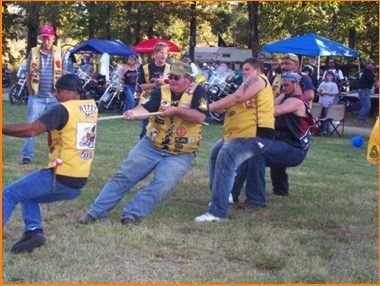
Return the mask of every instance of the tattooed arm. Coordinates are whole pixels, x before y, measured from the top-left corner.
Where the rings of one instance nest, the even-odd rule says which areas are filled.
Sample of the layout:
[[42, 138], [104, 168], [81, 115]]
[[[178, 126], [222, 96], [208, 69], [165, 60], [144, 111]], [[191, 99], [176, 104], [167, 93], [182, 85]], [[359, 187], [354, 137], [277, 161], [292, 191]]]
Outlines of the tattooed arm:
[[259, 92], [265, 88], [266, 82], [260, 76], [256, 75], [251, 77], [244, 81], [242, 85], [238, 88], [236, 92], [227, 96], [222, 99], [215, 102], [209, 105], [209, 111], [214, 112], [222, 112], [226, 109], [246, 101], [252, 98], [257, 96]]

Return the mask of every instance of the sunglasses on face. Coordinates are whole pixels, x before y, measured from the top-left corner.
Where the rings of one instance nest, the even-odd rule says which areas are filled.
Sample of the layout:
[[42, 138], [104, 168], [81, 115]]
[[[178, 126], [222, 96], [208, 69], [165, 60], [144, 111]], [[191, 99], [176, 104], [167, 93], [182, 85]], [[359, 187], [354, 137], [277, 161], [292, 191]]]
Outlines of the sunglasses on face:
[[328, 62], [330, 65], [331, 63], [334, 64], [334, 62]]
[[174, 75], [170, 74], [168, 77], [169, 80], [173, 80], [177, 81], [183, 78], [183, 76]]
[[277, 63], [273, 63], [270, 65], [279, 65]]

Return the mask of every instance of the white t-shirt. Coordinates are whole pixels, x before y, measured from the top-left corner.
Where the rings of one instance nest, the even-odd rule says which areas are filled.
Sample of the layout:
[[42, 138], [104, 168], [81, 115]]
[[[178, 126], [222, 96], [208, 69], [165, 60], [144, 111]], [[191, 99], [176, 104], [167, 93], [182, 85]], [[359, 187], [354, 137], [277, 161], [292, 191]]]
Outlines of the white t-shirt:
[[[319, 85], [318, 90], [322, 88], [323, 87], [326, 91], [334, 93], [334, 95], [337, 95], [339, 93], [337, 84], [334, 82], [323, 82]], [[334, 98], [336, 96], [324, 95], [320, 95], [319, 98], [319, 103], [321, 103], [323, 107], [327, 107], [331, 104], [333, 104]]]

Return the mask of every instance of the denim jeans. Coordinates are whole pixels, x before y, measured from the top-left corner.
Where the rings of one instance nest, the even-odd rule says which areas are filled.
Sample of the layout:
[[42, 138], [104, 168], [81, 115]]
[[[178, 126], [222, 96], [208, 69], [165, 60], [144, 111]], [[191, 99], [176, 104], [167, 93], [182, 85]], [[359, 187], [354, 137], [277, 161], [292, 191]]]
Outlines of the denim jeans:
[[[288, 177], [286, 171], [287, 167], [294, 167], [300, 165], [307, 156], [307, 151], [302, 150], [284, 142], [276, 141], [270, 145], [268, 150], [264, 153], [254, 157], [248, 160], [248, 166], [245, 168], [241, 168], [242, 172], [246, 171], [246, 201], [259, 205], [266, 206], [266, 201], [265, 194], [266, 190], [265, 179], [265, 167], [270, 167], [272, 184], [274, 193], [280, 195], [288, 195], [289, 190], [288, 181]], [[236, 180], [245, 180], [244, 173], [236, 177]], [[235, 190], [233, 196], [238, 196], [239, 194], [237, 190]], [[242, 182], [236, 182], [234, 183], [242, 185]]]
[[363, 121], [366, 119], [366, 115], [367, 115], [371, 107], [371, 96], [370, 98], [371, 90], [369, 89], [359, 89], [358, 91], [360, 102], [360, 112], [356, 120]]
[[[58, 103], [56, 97], [48, 97], [28, 96], [27, 118], [27, 122], [32, 123], [40, 117], [46, 112], [50, 110], [55, 107]], [[27, 158], [32, 159], [34, 155], [34, 137], [27, 137], [25, 141], [24, 145], [21, 151], [21, 158]]]
[[195, 153], [191, 153], [174, 155], [162, 151], [154, 147], [152, 143], [148, 137], [143, 137], [129, 153], [127, 157], [122, 163], [120, 168], [108, 181], [95, 201], [89, 209], [88, 214], [97, 219], [105, 217], [120, 201], [132, 187], [145, 178], [154, 170], [153, 178], [150, 183], [138, 192], [126, 205], [123, 209], [121, 218], [128, 218], [136, 220], [143, 218], [147, 215], [164, 200], [167, 195], [172, 191], [187, 172], [195, 157]]
[[125, 111], [133, 109], [135, 105], [135, 101], [134, 97], [135, 89], [130, 86], [124, 84], [122, 85], [123, 89], [123, 93], [126, 95], [126, 99], [124, 103], [122, 112], [124, 113]]
[[229, 200], [228, 200], [233, 184], [237, 167], [242, 163], [253, 156], [257, 156], [264, 153], [269, 148], [273, 141], [265, 138], [255, 137], [257, 138], [242, 138], [232, 139], [228, 141], [221, 139], [212, 146], [209, 157], [209, 180], [211, 184], [211, 202], [207, 211], [217, 217], [224, 218], [228, 218], [229, 210]]
[[62, 184], [56, 181], [56, 187], [53, 186], [54, 182], [53, 174], [50, 170], [44, 169], [43, 170], [35, 171], [14, 182], [5, 188], [2, 193], [2, 226], [4, 226], [11, 216], [18, 203], [22, 204], [21, 205], [22, 216], [25, 224], [24, 232], [36, 228], [43, 229], [42, 220], [40, 210], [39, 203], [48, 203], [65, 200], [72, 200], [79, 196], [82, 190], [78, 189], [73, 189]]

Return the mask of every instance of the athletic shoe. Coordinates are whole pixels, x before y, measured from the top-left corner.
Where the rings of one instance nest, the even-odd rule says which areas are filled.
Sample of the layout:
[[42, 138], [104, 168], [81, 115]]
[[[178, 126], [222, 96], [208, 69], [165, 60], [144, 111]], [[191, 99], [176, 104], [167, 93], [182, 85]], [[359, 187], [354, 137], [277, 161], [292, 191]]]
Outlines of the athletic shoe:
[[34, 248], [36, 248], [40, 247], [45, 244], [46, 239], [45, 238], [43, 234], [41, 229], [36, 229], [29, 231], [25, 232], [21, 239], [17, 241], [15, 245], [11, 248], [11, 252], [16, 254], [24, 252], [32, 252]]
[[22, 159], [19, 164], [22, 165], [26, 165], [31, 163], [31, 159], [27, 158], [22, 158]]
[[208, 212], [204, 214], [195, 218], [195, 221], [198, 222], [216, 222], [218, 221], [225, 220], [227, 219], [223, 219], [215, 216], [210, 213], [208, 213]]

